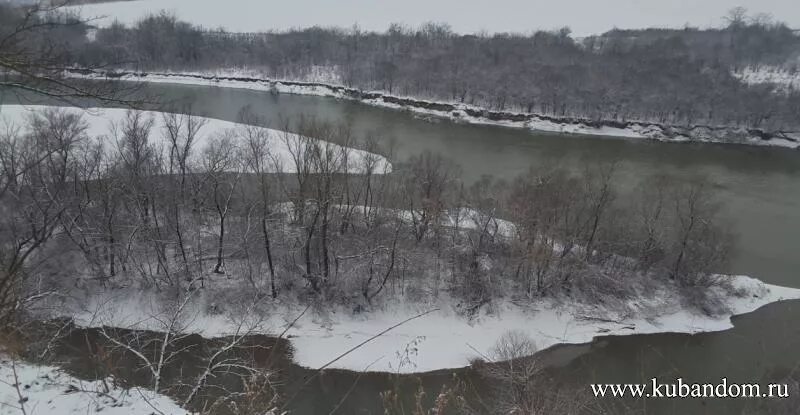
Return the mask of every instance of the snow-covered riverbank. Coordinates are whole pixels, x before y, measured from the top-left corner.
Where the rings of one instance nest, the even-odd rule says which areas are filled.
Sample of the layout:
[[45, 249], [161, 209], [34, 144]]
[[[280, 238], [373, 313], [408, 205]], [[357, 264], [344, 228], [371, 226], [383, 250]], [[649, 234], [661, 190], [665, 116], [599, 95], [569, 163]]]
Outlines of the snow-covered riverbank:
[[[101, 139], [107, 153], [117, 150], [117, 138], [114, 131], [121, 134], [120, 128], [127, 115], [128, 110], [111, 108], [89, 108], [85, 110], [73, 109], [66, 109], [71, 112], [80, 113], [86, 123], [86, 137]], [[263, 128], [267, 142], [271, 163], [264, 167], [266, 171], [294, 172], [296, 165], [292, 162], [291, 149], [296, 147], [300, 138], [295, 134], [267, 128]], [[243, 139], [235, 133], [246, 126], [242, 124], [198, 116], [197, 120], [202, 126], [193, 142], [192, 153], [195, 159], [207, 148], [213, 138], [228, 134], [237, 139]], [[57, 107], [29, 105], [0, 105], [0, 128], [25, 128], [30, 117], [36, 113]], [[348, 171], [352, 173], [361, 173], [366, 156], [374, 160], [373, 172], [379, 174], [391, 171], [391, 164], [385, 157], [361, 150], [349, 148], [348, 153]], [[150, 133], [150, 144], [166, 149], [168, 143], [165, 131], [165, 121], [161, 112], [143, 111], [143, 115], [146, 120], [152, 120], [153, 124]], [[335, 143], [333, 149], [341, 149]]]
[[164, 415], [180, 415], [189, 413], [171, 399], [163, 395], [139, 388], [125, 389], [116, 385], [113, 379], [102, 381], [83, 381], [67, 374], [55, 367], [35, 365], [18, 361], [12, 362], [9, 356], [0, 354], [0, 415], [62, 415], [85, 414], [128, 415], [148, 415], [157, 413]]
[[212, 73], [194, 72], [169, 72], [147, 73], [126, 72], [104, 73], [75, 70], [69, 76], [84, 78], [110, 78], [128, 81], [210, 86], [292, 94], [323, 96], [354, 100], [376, 106], [410, 111], [421, 115], [439, 117], [461, 122], [496, 125], [528, 129], [532, 131], [628, 138], [640, 138], [674, 142], [700, 142], [723, 143], [800, 148], [800, 132], [767, 132], [759, 130], [713, 126], [669, 126], [646, 122], [597, 121], [567, 117], [555, 117], [526, 113], [499, 112], [461, 103], [440, 102], [409, 97], [401, 97], [379, 92], [367, 92], [326, 82], [301, 82], [289, 80], [276, 80], [255, 76], [249, 71], [245, 77], [238, 71], [221, 71]]
[[[682, 305], [681, 299], [669, 289], [662, 289], [656, 295], [629, 302], [626, 314], [578, 304], [548, 300], [526, 301], [500, 300], [470, 319], [457, 312], [455, 302], [443, 295], [436, 301], [411, 305], [391, 302], [380, 308], [361, 312], [330, 306], [323, 312], [315, 312], [296, 303], [260, 301], [258, 309], [250, 308], [246, 317], [240, 312], [226, 312], [232, 305], [216, 286], [230, 284], [229, 280], [208, 281], [208, 290], [201, 290], [186, 308], [183, 319], [186, 331], [212, 338], [230, 334], [241, 327], [242, 318], [246, 318], [254, 333], [279, 334], [289, 327], [286, 333], [294, 349], [294, 362], [309, 368], [321, 368], [354, 347], [366, 341], [364, 345], [327, 367], [346, 369], [410, 373], [468, 366], [471, 360], [488, 353], [505, 333], [512, 330], [524, 333], [532, 339], [539, 350], [560, 344], [589, 343], [595, 336], [659, 333], [698, 333], [724, 330], [732, 327], [730, 317], [750, 312], [772, 302], [800, 298], [800, 289], [773, 286], [745, 276], [730, 277], [736, 296], [720, 292], [729, 309], [728, 313], [713, 317], [701, 314]], [[64, 316], [74, 317], [77, 324], [87, 327], [114, 326], [135, 329], [159, 330], [164, 321], [164, 301], [158, 294], [133, 287], [99, 292], [60, 308]], [[426, 312], [430, 313], [409, 321], [372, 340], [370, 338], [397, 324]]]

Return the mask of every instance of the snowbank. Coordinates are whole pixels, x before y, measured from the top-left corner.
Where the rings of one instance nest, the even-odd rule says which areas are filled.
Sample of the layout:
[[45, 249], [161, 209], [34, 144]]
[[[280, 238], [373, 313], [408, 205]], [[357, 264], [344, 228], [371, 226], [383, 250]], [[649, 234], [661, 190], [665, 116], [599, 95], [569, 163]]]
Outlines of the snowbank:
[[[77, 109], [69, 109], [69, 111], [81, 112], [88, 125], [87, 134], [91, 137], [105, 137], [106, 151], [113, 152], [117, 149], [113, 132], [113, 126], [118, 124], [125, 119], [127, 110], [123, 109], [99, 108], [90, 108], [85, 111]], [[264, 128], [268, 136], [268, 147], [274, 162], [267, 166], [267, 170], [286, 172], [295, 172], [295, 167], [289, 150], [296, 145], [298, 138], [296, 134]], [[234, 130], [243, 126], [242, 124], [203, 117], [199, 117], [205, 124], [200, 130], [194, 144], [192, 152], [195, 158], [201, 154], [215, 135]], [[0, 128], [11, 126], [24, 127], [29, 117], [35, 112], [55, 107], [27, 105], [1, 105], [0, 110]], [[378, 174], [391, 171], [391, 163], [382, 156], [351, 148], [348, 160], [349, 166], [348, 171], [355, 173], [361, 173], [365, 157], [374, 157], [375, 162], [374, 173]], [[146, 111], [144, 116], [153, 118], [154, 123], [150, 137], [150, 142], [165, 147], [168, 143], [164, 134], [164, 121], [161, 113], [157, 112]]]
[[[321, 316], [296, 304], [276, 304], [263, 313], [264, 320], [259, 322], [257, 331], [277, 335], [302, 314], [287, 333], [295, 350], [294, 359], [300, 365], [311, 368], [320, 368], [351, 348], [400, 322], [431, 310], [437, 310], [406, 323], [373, 340], [330, 366], [334, 368], [409, 373], [467, 366], [471, 360], [489, 352], [503, 334], [510, 330], [517, 330], [527, 333], [541, 350], [557, 344], [572, 344], [589, 342], [596, 336], [674, 332], [681, 333], [695, 333], [725, 330], [732, 327], [730, 316], [751, 312], [771, 302], [800, 298], [800, 289], [773, 286], [745, 276], [730, 277], [733, 285], [742, 296], [729, 298], [730, 314], [717, 317], [700, 315], [681, 306], [680, 299], [665, 291], [655, 297], [631, 302], [634, 317], [616, 315], [605, 310], [547, 301], [525, 305], [504, 301], [494, 308], [491, 314], [484, 313], [469, 320], [453, 311], [453, 301], [443, 298], [434, 304], [396, 304], [381, 310], [354, 313], [349, 310], [330, 311]], [[110, 291], [81, 301], [80, 308], [61, 307], [67, 315], [74, 317], [77, 324], [88, 327], [111, 326], [141, 329], [160, 330], [163, 313], [161, 304], [153, 294], [131, 288]], [[209, 312], [227, 304], [212, 289], [199, 295], [186, 310], [185, 330], [207, 337], [217, 337], [232, 333], [239, 326], [236, 319], [224, 314]]]
[[[323, 96], [354, 100], [378, 107], [405, 110], [420, 114], [474, 124], [485, 124], [527, 129], [531, 131], [627, 138], [640, 138], [671, 142], [690, 142], [727, 143], [793, 148], [800, 148], [800, 134], [796, 132], [785, 132], [774, 134], [738, 128], [701, 126], [689, 127], [667, 126], [646, 122], [597, 122], [567, 117], [563, 119], [528, 113], [493, 112], [481, 107], [460, 103], [432, 101], [410, 97], [402, 97], [386, 94], [380, 91], [366, 92], [329, 83], [313, 81], [271, 80], [248, 70], [220, 70], [211, 72], [116, 73], [108, 78], [130, 81], [208, 86], [304, 95]], [[107, 73], [90, 73], [74, 69], [68, 76], [91, 79], [106, 79]], [[321, 71], [327, 74], [323, 79], [337, 79], [328, 71]]]
[[19, 382], [19, 389], [25, 410], [28, 415], [71, 415], [76, 414], [135, 415], [148, 415], [156, 413], [167, 415], [180, 415], [188, 413], [168, 397], [138, 388], [124, 389], [115, 386], [111, 378], [104, 383], [110, 387], [106, 390], [103, 381], [83, 381], [69, 375], [54, 367], [46, 366], [39, 366], [21, 362], [12, 362], [9, 357], [0, 354], [0, 415], [15, 415], [22, 414], [20, 400], [15, 384]]

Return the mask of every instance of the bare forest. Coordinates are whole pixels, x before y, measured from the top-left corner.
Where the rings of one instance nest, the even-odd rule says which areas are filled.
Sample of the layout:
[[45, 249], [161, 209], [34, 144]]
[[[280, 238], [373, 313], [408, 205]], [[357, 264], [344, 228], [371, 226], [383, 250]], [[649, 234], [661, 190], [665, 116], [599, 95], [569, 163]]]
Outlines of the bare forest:
[[[397, 24], [380, 33], [364, 32], [357, 26], [346, 29], [316, 27], [286, 32], [264, 33], [234, 33], [197, 27], [166, 13], [151, 15], [130, 28], [117, 23], [95, 31], [92, 42], [78, 36], [73, 60], [78, 66], [114, 63], [117, 68], [145, 71], [215, 71], [226, 68], [246, 68], [276, 79], [317, 80], [322, 71], [329, 82], [366, 91], [378, 90], [389, 94], [470, 104], [496, 111], [535, 113], [555, 117], [572, 117], [595, 121], [643, 121], [683, 127], [701, 125], [755, 128], [771, 131], [795, 131], [800, 103], [797, 92], [775, 95], [770, 85], [744, 86], [730, 71], [749, 66], [775, 65], [796, 71], [800, 36], [785, 25], [760, 15], [751, 17], [738, 8], [727, 15], [723, 28], [667, 30], [611, 31], [601, 35], [578, 39], [571, 36], [568, 28], [524, 34], [454, 34], [446, 24], [430, 23], [416, 29]], [[89, 29], [75, 27], [78, 33]]]
[[[619, 301], [638, 295], [638, 289], [648, 281], [671, 281], [693, 293], [719, 283], [733, 240], [717, 220], [712, 188], [700, 178], [686, 183], [660, 176], [644, 179], [631, 205], [615, 203], [614, 165], [587, 166], [581, 174], [540, 166], [507, 184], [487, 177], [468, 187], [459, 181], [458, 167], [437, 154], [425, 153], [393, 168], [378, 163], [378, 156], [361, 157], [354, 165], [351, 146], [380, 151], [373, 137], [354, 137], [346, 125], [332, 125], [309, 118], [295, 121], [300, 139], [289, 142], [291, 162], [277, 167], [255, 114], [242, 113], [252, 126], [217, 134], [203, 130], [203, 124], [191, 116], [163, 115], [163, 128], [153, 129], [154, 118], [132, 110], [108, 137], [89, 137], [79, 113], [52, 109], [32, 116], [28, 124], [2, 134], [4, 234], [2, 309], [6, 320], [30, 298], [66, 290], [77, 281], [94, 281], [105, 286], [139, 286], [181, 290], [203, 288], [207, 279], [234, 280], [266, 297], [316, 298], [361, 309], [393, 297], [414, 301], [442, 292], [457, 297], [464, 312], [472, 312], [507, 294], [532, 299], [543, 296], [568, 296], [591, 302]], [[204, 134], [212, 134], [206, 146], [195, 149], [194, 142]], [[112, 136], [112, 146], [102, 144]]]

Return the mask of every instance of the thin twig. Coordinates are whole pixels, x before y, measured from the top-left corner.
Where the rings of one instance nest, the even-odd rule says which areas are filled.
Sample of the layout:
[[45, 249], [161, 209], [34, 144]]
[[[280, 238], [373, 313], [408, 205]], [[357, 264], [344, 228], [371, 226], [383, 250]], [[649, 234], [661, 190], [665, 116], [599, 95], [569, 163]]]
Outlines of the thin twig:
[[12, 371], [14, 378], [14, 387], [16, 391], [18, 398], [18, 402], [20, 406], [17, 408], [21, 411], [23, 415], [28, 415], [25, 407], [25, 403], [27, 399], [21, 394], [20, 384], [16, 367], [16, 362], [12, 359], [11, 364]]

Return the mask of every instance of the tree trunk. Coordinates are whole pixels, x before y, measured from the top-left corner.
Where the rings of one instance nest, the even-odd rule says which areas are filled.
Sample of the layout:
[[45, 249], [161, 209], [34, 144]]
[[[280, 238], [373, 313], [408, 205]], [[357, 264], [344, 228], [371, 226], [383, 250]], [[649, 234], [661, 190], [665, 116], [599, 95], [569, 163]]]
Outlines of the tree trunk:
[[270, 242], [267, 223], [267, 214], [265, 209], [264, 215], [262, 218], [262, 231], [264, 240], [264, 244], [267, 257], [270, 274], [270, 279], [271, 295], [273, 299], [277, 298], [277, 293], [275, 281], [275, 274]]
[[222, 274], [225, 272], [222, 270], [223, 264], [223, 250], [224, 244], [225, 222], [225, 215], [221, 213], [219, 214], [220, 221], [220, 230], [218, 242], [217, 258], [217, 262], [213, 272], [218, 274]]
[[312, 267], [311, 252], [311, 241], [316, 225], [319, 215], [319, 209], [317, 209], [312, 221], [307, 227], [307, 234], [305, 244], [304, 243], [305, 261], [306, 266], [305, 275], [306, 279], [312, 284], [312, 288], [315, 292], [319, 292], [319, 286], [318, 282], [314, 276], [313, 278], [311, 271]]

